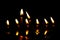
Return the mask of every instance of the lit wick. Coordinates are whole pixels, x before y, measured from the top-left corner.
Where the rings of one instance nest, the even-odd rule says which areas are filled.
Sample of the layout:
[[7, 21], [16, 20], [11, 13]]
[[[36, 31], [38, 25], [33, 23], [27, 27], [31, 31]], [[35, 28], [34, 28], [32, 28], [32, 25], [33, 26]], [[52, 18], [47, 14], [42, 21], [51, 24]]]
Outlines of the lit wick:
[[20, 35], [19, 34], [18, 30], [16, 33], [16, 36]]
[[27, 17], [25, 20], [26, 24], [29, 24]]
[[18, 19], [15, 19], [16, 24], [20, 24], [19, 23]]
[[28, 13], [27, 11], [26, 13], [27, 17], [29, 20], [30, 23], [32, 21], [30, 20], [31, 18], [29, 14]]
[[23, 17], [24, 13], [22, 8], [20, 11], [20, 23], [24, 22], [23, 21]]
[[45, 23], [48, 24], [48, 21], [44, 18]]
[[37, 23], [36, 27], [40, 26], [39, 25], [39, 21], [40, 20], [36, 19], [36, 25]]
[[39, 20], [37, 18], [36, 20], [36, 24], [39, 24]]
[[36, 33], [37, 36], [39, 33], [40, 33], [38, 28], [35, 33]]
[[20, 13], [21, 17], [23, 14], [24, 16], [23, 9], [21, 9]]
[[48, 31], [49, 30], [45, 30], [44, 35], [46, 35]]
[[9, 20], [7, 20], [6, 23], [9, 29], [9, 24], [10, 26], [9, 21]]
[[30, 34], [29, 33], [29, 30], [26, 30], [26, 35]]
[[51, 16], [50, 18], [52, 23], [54, 24], [54, 20]]

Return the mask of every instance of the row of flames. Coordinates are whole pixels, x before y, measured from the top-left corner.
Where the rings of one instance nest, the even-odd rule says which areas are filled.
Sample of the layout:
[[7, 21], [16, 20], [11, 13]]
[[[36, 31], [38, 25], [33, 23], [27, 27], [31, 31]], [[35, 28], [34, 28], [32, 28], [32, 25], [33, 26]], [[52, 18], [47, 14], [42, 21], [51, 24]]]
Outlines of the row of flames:
[[[31, 18], [30, 15], [28, 14], [28, 12], [26, 12], [27, 18], [25, 19], [26, 24], [29, 24], [29, 20], [32, 20], [30, 19]], [[21, 11], [20, 11], [20, 16], [24, 15], [23, 9], [21, 9]], [[39, 32], [39, 29], [36, 29], [35, 33], [36, 33], [37, 36], [40, 32]], [[44, 18], [45, 24], [48, 24], [49, 23], [46, 18]], [[52, 17], [50, 17], [51, 21], [53, 24], [55, 23], [54, 20]], [[19, 24], [19, 22], [17, 18], [15, 19], [16, 24]], [[36, 19], [36, 23], [37, 25], [40, 24], [38, 19]], [[6, 23], [8, 26], [9, 27], [10, 23], [9, 23], [9, 20], [6, 21]], [[27, 35], [29, 34], [29, 30], [26, 30], [25, 34]], [[16, 31], [16, 36], [18, 36], [19, 35], [19, 31]], [[45, 30], [44, 35], [46, 35], [48, 31], [48, 30]], [[23, 36], [20, 36], [21, 38], [23, 38]], [[26, 38], [28, 38], [26, 37]], [[28, 19], [27, 18], [28, 18]], [[21, 39], [20, 40], [21, 40]]]

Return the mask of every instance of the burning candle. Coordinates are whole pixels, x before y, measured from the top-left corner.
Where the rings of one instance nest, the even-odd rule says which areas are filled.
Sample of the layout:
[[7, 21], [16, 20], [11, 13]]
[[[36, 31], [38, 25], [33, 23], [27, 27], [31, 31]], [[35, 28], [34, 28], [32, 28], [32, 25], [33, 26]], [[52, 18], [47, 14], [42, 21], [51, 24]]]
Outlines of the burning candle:
[[28, 13], [27, 11], [26, 13], [27, 17], [29, 20], [29, 22], [31, 22], [30, 18], [31, 18], [29, 14]]
[[20, 24], [19, 23], [18, 19], [15, 19], [16, 24]]
[[7, 20], [6, 23], [9, 29], [9, 24], [10, 26], [9, 21], [9, 20]]
[[40, 20], [36, 19], [36, 27], [40, 26], [39, 25], [39, 21]]
[[35, 33], [36, 33], [37, 36], [39, 33], [40, 33], [38, 28]]
[[47, 19], [44, 18], [45, 23], [48, 24], [48, 23]]
[[23, 17], [24, 13], [22, 8], [20, 11], [20, 23], [24, 22], [23, 21]]
[[26, 30], [26, 35], [30, 34], [29, 33], [29, 30]]
[[23, 9], [21, 9], [20, 13], [21, 17], [23, 14], [24, 16]]
[[51, 16], [50, 18], [52, 23], [54, 24], [54, 20]]
[[45, 30], [44, 35], [46, 35], [48, 31], [49, 30]]
[[25, 20], [26, 24], [29, 24], [27, 17]]
[[36, 20], [36, 24], [39, 24], [39, 20], [37, 18]]
[[19, 34], [18, 30], [17, 32], [16, 30], [16, 36], [20, 35]]

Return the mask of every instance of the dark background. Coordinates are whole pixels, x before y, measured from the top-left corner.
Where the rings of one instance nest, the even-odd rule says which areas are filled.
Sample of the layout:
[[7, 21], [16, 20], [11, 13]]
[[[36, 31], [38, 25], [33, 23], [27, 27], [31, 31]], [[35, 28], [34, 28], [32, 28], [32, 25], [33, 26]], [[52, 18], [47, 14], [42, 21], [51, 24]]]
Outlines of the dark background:
[[3, 20], [10, 19], [11, 20], [12, 19], [13, 22], [13, 19], [12, 18], [14, 18], [18, 17], [20, 9], [23, 8], [25, 10], [23, 11], [28, 11], [30, 15], [34, 18], [34, 17], [38, 18], [41, 17], [39, 18], [50, 17], [50, 16], [54, 17], [54, 18], [56, 22], [56, 26], [57, 24], [56, 29], [54, 35], [55, 37], [52, 39], [59, 39], [60, 33], [59, 34], [60, 30], [60, 26], [59, 28], [60, 20], [59, 22], [60, 18], [59, 19], [60, 14], [59, 16], [60, 11], [59, 13], [60, 9], [59, 6], [60, 8], [59, 3], [60, 2], [54, 1], [46, 1], [34, 0], [35, 1], [29, 0], [18, 0], [20, 1], [16, 0], [18, 1], [1, 1], [0, 6], [0, 20], [2, 20], [1, 23], [3, 24], [2, 21], [4, 22], [6, 22]]

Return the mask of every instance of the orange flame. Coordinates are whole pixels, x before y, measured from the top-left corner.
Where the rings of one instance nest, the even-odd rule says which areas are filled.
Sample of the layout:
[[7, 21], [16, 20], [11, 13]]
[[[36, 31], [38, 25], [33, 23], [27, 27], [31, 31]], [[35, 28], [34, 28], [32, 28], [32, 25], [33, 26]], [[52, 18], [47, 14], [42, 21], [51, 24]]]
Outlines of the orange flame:
[[45, 30], [44, 35], [46, 35], [48, 31], [49, 30]]
[[15, 19], [16, 24], [20, 24], [19, 23], [18, 19]]
[[25, 19], [26, 24], [29, 24], [28, 19]]
[[27, 11], [26, 14], [28, 18], [29, 20], [30, 18], [30, 17]]
[[40, 33], [38, 28], [35, 33], [36, 33], [37, 36], [39, 33]]
[[54, 24], [54, 20], [51, 16], [50, 18], [52, 23]]
[[16, 33], [16, 36], [20, 35], [19, 34], [18, 30]]
[[39, 20], [37, 18], [36, 20], [36, 24], [39, 24]]
[[30, 30], [26, 30], [26, 35], [28, 35], [29, 31]]
[[9, 20], [8, 21], [7, 19], [6, 24], [9, 25]]
[[44, 18], [45, 23], [48, 24], [48, 21]]
[[20, 14], [21, 15], [23, 15], [23, 9], [21, 9]]

